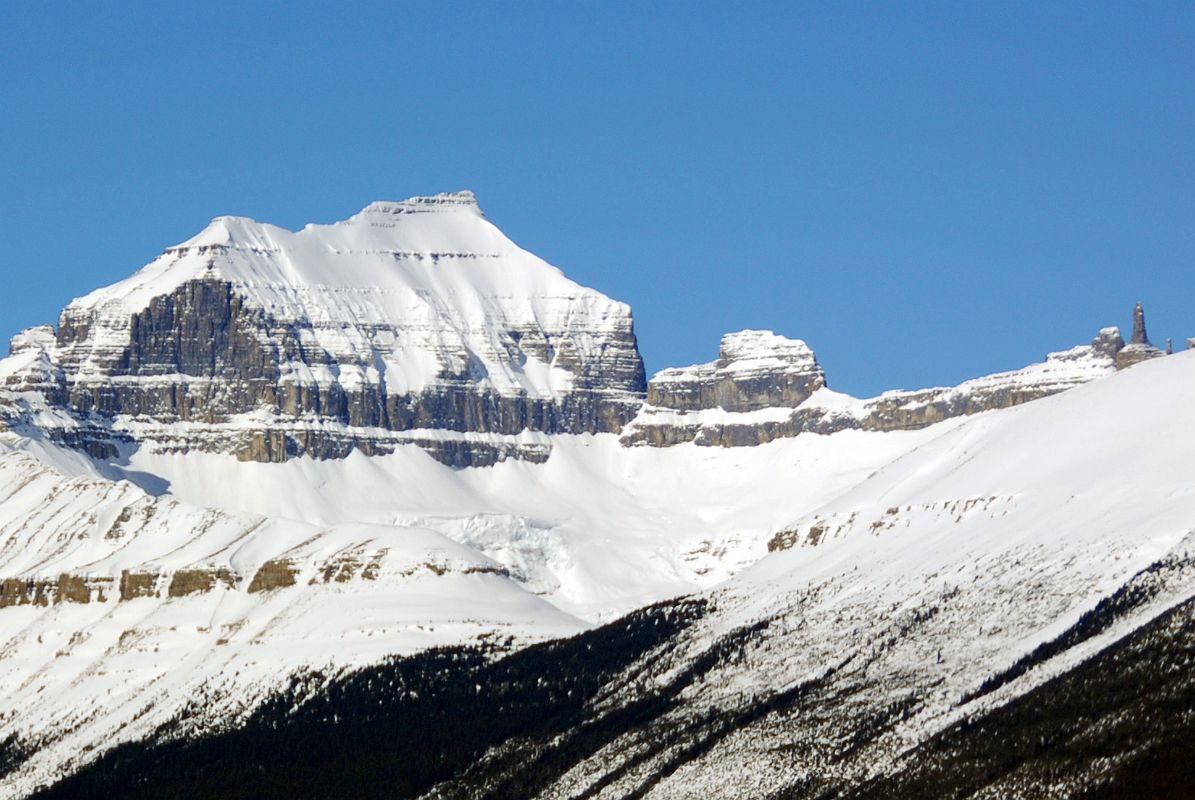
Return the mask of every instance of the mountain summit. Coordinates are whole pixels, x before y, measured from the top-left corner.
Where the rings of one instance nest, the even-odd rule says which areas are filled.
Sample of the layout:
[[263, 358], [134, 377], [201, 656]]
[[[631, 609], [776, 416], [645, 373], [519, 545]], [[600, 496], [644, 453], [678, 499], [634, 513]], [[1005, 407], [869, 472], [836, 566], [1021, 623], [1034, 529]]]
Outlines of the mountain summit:
[[414, 441], [448, 464], [489, 464], [511, 455], [542, 459], [543, 444], [512, 439], [524, 431], [546, 433], [617, 432], [634, 413], [646, 387], [629, 308], [567, 279], [559, 270], [520, 248], [483, 217], [471, 192], [371, 204], [346, 221], [291, 231], [239, 217], [219, 217], [195, 237], [168, 250], [130, 278], [80, 298], [63, 310], [51, 359], [59, 367], [57, 400], [75, 412], [112, 421], [108, 433], [90, 437], [93, 452], [113, 451], [123, 438], [170, 447], [169, 426], [179, 421], [207, 429], [191, 438], [191, 447], [235, 453], [243, 459], [275, 461], [302, 454], [337, 458], [356, 448], [374, 454]]

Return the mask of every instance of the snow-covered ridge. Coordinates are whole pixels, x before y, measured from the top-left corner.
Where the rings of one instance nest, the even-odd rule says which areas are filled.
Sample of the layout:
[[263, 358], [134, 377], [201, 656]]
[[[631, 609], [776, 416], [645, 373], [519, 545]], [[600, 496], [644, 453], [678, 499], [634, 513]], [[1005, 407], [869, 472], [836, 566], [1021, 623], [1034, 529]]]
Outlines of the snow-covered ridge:
[[[373, 202], [347, 220], [330, 224], [309, 224], [297, 232], [237, 215], [217, 217], [197, 235], [165, 251], [163, 255], [129, 278], [73, 301], [66, 313], [76, 313], [118, 301], [135, 312], [151, 298], [168, 294], [185, 281], [215, 276], [263, 292], [270, 286], [349, 288], [368, 290], [453, 290], [467, 294], [506, 297], [525, 295], [529, 304], [537, 305], [541, 298], [565, 298], [591, 292], [570, 281], [557, 269], [517, 246], [483, 217], [471, 193], [453, 193], [398, 202]], [[509, 258], [510, 262], [475, 269], [451, 270], [404, 269], [392, 262], [394, 253], [431, 255], [445, 253], [490, 259]], [[364, 304], [353, 311], [379, 312], [362, 322], [394, 322], [383, 312], [399, 310], [394, 304]], [[297, 312], [313, 312], [319, 309], [305, 308]], [[335, 318], [334, 308], [324, 312]]]
[[[1144, 340], [1126, 346], [1117, 327], [1102, 328], [1090, 344], [1047, 354], [1045, 360], [1019, 369], [976, 378], [951, 387], [888, 391], [874, 398], [859, 399], [831, 391], [813, 353], [803, 341], [788, 339], [769, 332], [745, 331], [724, 337], [718, 362], [661, 371], [648, 382], [648, 401], [621, 436], [624, 444], [666, 446], [693, 441], [700, 445], [748, 446], [805, 433], [827, 433], [854, 428], [884, 431], [922, 428], [950, 418], [1013, 406], [1079, 386], [1162, 354]], [[1135, 310], [1143, 330], [1143, 311]], [[727, 385], [738, 388], [737, 393], [726, 392]]]
[[[194, 448], [229, 451], [223, 431], [229, 424], [254, 423], [231, 451], [251, 460], [279, 460], [302, 453], [335, 458], [354, 448], [383, 453], [410, 436], [362, 440], [362, 431], [436, 430], [514, 438], [528, 430], [545, 433], [617, 431], [634, 412], [644, 392], [644, 377], [629, 307], [568, 279], [561, 271], [516, 245], [483, 216], [471, 192], [373, 203], [345, 221], [293, 231], [241, 217], [222, 217], [126, 279], [73, 301], [61, 314], [56, 341], [35, 340], [57, 382], [46, 394], [49, 403], [91, 416], [151, 447], [157, 431], [180, 422], [221, 426], [219, 437], [194, 436]], [[508, 455], [540, 457], [511, 438], [492, 447], [447, 450], [423, 436], [430, 452], [460, 466], [489, 464]], [[111, 442], [92, 443], [97, 453], [122, 439], [114, 433]]]
[[362, 210], [361, 214], [380, 214], [385, 215], [439, 212], [449, 210], [466, 210], [477, 215], [483, 215], [474, 194], [470, 189], [456, 192], [442, 193], [430, 196], [416, 196], [403, 201], [373, 201]]
[[1049, 355], [1043, 363], [946, 387], [892, 392], [861, 401], [826, 391], [826, 376], [808, 344], [767, 331], [746, 330], [724, 336], [715, 362], [665, 370], [646, 382], [628, 307], [571, 281], [561, 271], [522, 249], [484, 218], [471, 191], [374, 203], [344, 221], [292, 230], [226, 215], [128, 278], [76, 300], [63, 311], [55, 340], [42, 331], [14, 339], [14, 355], [1, 368], [6, 385], [43, 394], [49, 407], [74, 414], [58, 437], [111, 457], [126, 443], [178, 452], [180, 425], [186, 424], [186, 449], [226, 452], [248, 460], [278, 461], [304, 454], [336, 459], [355, 449], [379, 455], [411, 442], [454, 466], [488, 466], [510, 457], [543, 460], [551, 441], [527, 446], [525, 434], [622, 432], [625, 444], [750, 446], [781, 437], [854, 428], [892, 430], [923, 427], [950, 417], [1010, 406], [1062, 391], [1162, 353], [1145, 339], [1143, 310], [1135, 309], [1133, 342], [1126, 346], [1117, 328], [1104, 329], [1091, 345]]

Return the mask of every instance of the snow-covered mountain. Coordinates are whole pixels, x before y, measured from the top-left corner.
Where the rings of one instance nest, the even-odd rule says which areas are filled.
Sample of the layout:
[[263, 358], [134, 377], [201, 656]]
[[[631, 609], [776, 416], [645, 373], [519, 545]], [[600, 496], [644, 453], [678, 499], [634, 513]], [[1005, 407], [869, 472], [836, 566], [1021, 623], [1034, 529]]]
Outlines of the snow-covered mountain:
[[[322, 797], [334, 778], [353, 796], [637, 797], [715, 796], [729, 773], [740, 796], [818, 796], [888, 785], [923, 753], [960, 745], [956, 725], [1010, 710], [1068, 669], [1100, 670], [1099, 650], [1183, 609], [1195, 586], [1187, 555], [1195, 528], [1195, 471], [1188, 411], [1195, 396], [1192, 354], [1157, 359], [1138, 307], [1128, 346], [1115, 328], [1033, 366], [948, 387], [854, 399], [835, 391], [806, 343], [755, 330], [726, 336], [714, 363], [663, 371], [646, 384], [627, 307], [576, 283], [514, 244], [483, 218], [469, 192], [371, 205], [346, 222], [294, 231], [225, 217], [124, 281], [73, 302], [53, 327], [19, 333], [0, 370], [0, 794], [20, 798], [46, 783], [61, 797], [116, 796], [135, 784], [171, 796], [291, 796], [299, 774]], [[362, 774], [337, 773], [350, 743], [361, 749]], [[1105, 778], [1115, 778], [1128, 752], [1106, 756]], [[992, 781], [991, 792], [1016, 795], [1018, 784]], [[303, 741], [302, 753], [269, 742]]]
[[509, 455], [543, 459], [547, 443], [531, 433], [618, 431], [637, 406], [645, 383], [628, 308], [567, 279], [562, 273], [516, 245], [485, 219], [470, 192], [371, 204], [346, 221], [291, 231], [237, 217], [218, 217], [196, 237], [169, 249], [130, 278], [76, 300], [61, 315], [55, 341], [30, 336], [26, 347], [40, 346], [52, 401], [89, 421], [98, 419], [110, 430], [88, 437], [93, 453], [113, 455], [127, 438], [160, 449], [206, 449], [258, 461], [280, 461], [292, 456], [339, 457], [354, 449], [377, 454], [414, 440], [447, 464], [490, 464]]

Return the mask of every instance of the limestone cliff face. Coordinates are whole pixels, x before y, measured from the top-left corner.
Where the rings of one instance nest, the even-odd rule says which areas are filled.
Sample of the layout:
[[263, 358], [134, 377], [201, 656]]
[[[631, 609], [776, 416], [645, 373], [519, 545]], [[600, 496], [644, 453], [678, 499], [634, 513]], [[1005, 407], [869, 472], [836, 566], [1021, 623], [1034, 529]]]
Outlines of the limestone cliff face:
[[83, 437], [87, 449], [101, 454], [129, 441], [164, 450], [198, 449], [233, 453], [246, 460], [277, 461], [299, 455], [336, 459], [357, 448], [373, 455], [413, 442], [454, 467], [486, 465], [508, 457], [544, 459], [549, 445], [534, 434], [619, 432], [641, 404], [646, 382], [628, 307], [571, 282], [551, 266], [518, 248], [484, 219], [469, 194], [372, 205], [347, 222], [291, 232], [235, 218], [220, 218], [195, 239], [171, 249], [131, 279], [74, 302], [62, 313], [56, 337], [48, 328], [26, 333], [12, 348], [21, 361], [5, 370], [11, 388], [40, 393], [52, 407], [69, 410], [75, 421], [58, 429], [59, 438]]

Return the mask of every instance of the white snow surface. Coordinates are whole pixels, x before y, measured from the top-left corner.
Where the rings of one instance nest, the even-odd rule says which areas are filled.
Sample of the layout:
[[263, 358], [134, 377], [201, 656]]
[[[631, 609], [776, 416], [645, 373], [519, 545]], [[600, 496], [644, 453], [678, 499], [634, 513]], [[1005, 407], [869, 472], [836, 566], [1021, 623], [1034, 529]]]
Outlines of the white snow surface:
[[[97, 587], [89, 602], [0, 607], [0, 735], [17, 734], [41, 747], [0, 792], [10, 798], [91, 758], [109, 746], [146, 735], [196, 697], [204, 697], [194, 725], [224, 724], [246, 713], [299, 669], [349, 669], [436, 645], [498, 641], [513, 646], [574, 633], [648, 603], [711, 587], [759, 559], [779, 526], [847, 490], [898, 456], [944, 432], [945, 426], [931, 431], [881, 435], [851, 431], [829, 437], [807, 436], [757, 448], [626, 449], [613, 434], [553, 436], [551, 457], [542, 465], [512, 459], [490, 468], [451, 469], [412, 445], [390, 455], [369, 457], [357, 452], [340, 461], [299, 458], [279, 464], [240, 462], [230, 455], [133, 451], [122, 464], [99, 463], [26, 432], [0, 434], [0, 577], [56, 584], [60, 575], [85, 576]], [[173, 598], [169, 590], [176, 574], [196, 570], [228, 572], [210, 591]], [[262, 566], [280, 560], [296, 570], [294, 585], [263, 592], [247, 591]], [[123, 572], [150, 575], [152, 596], [117, 601]]]

